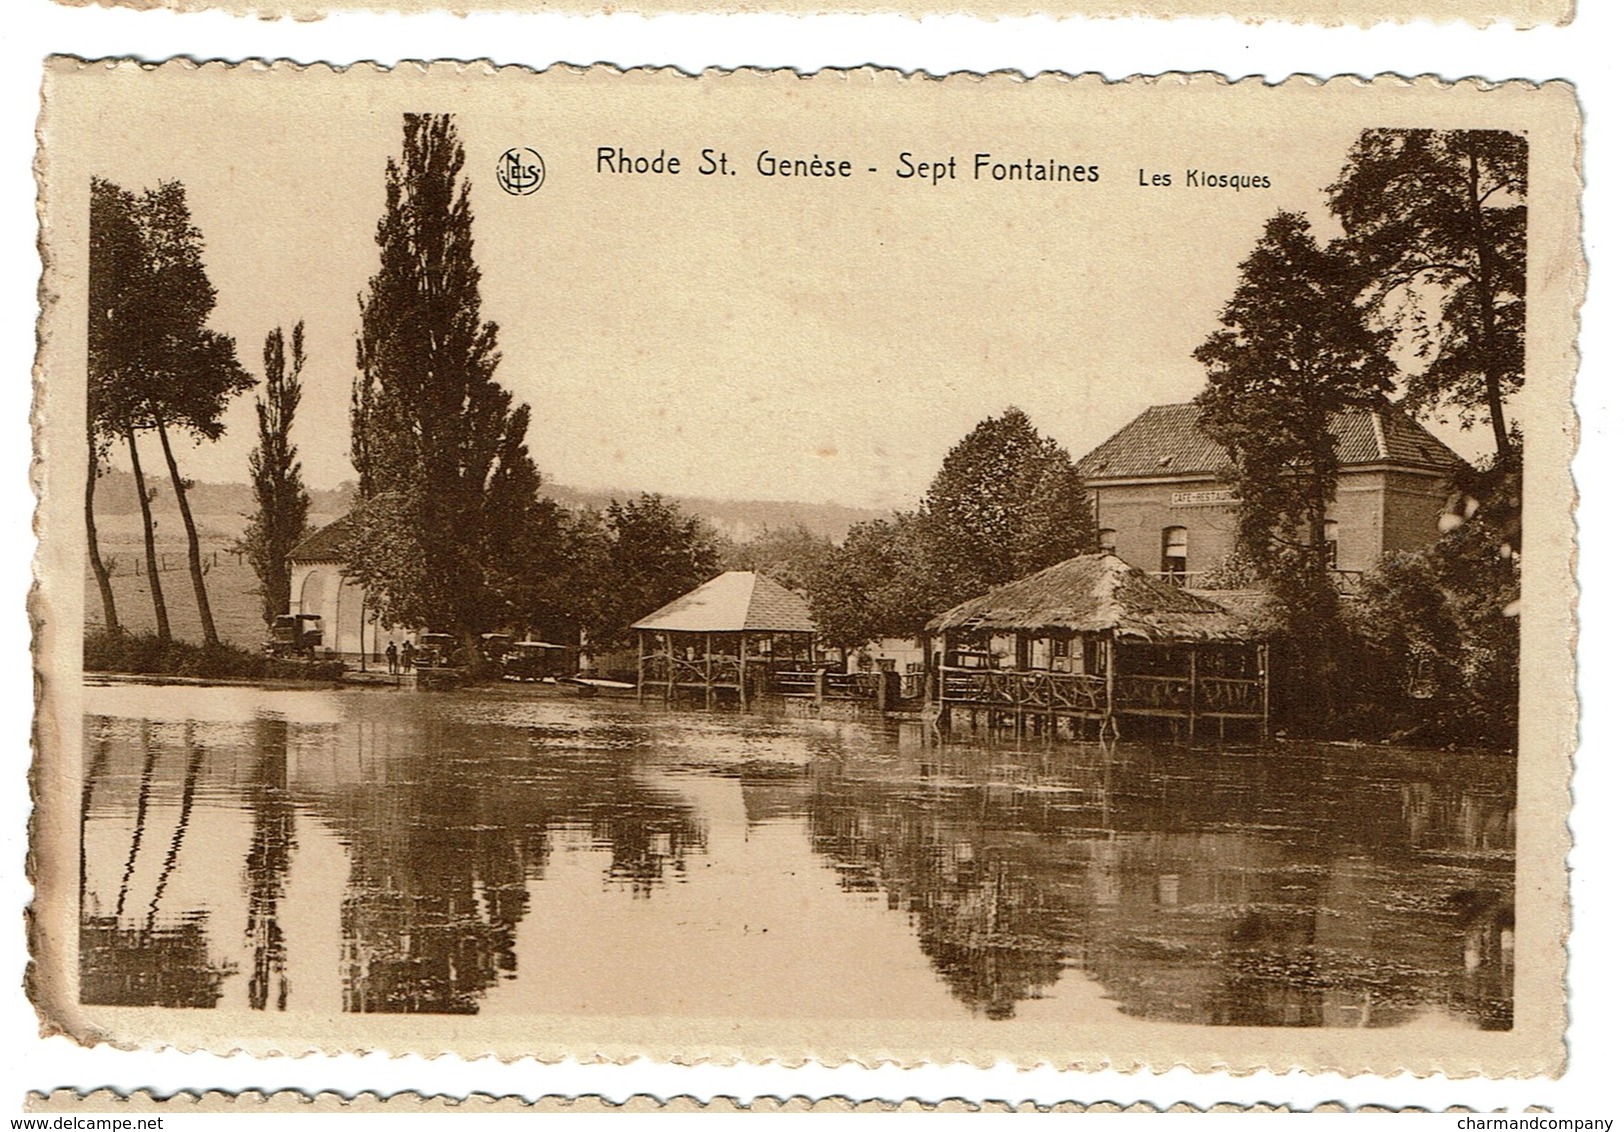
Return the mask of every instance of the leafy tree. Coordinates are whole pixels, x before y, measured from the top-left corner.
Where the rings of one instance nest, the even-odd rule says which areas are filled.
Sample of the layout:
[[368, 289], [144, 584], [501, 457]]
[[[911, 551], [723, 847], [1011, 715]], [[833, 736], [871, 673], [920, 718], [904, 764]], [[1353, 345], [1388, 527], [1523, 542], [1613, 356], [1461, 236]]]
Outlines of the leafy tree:
[[[131, 376], [127, 350], [133, 326], [140, 319], [135, 284], [140, 277], [141, 241], [134, 196], [110, 181], [92, 178], [89, 223], [87, 432], [89, 461], [85, 498], [88, 550], [97, 582], [107, 631], [117, 633], [121, 628], [107, 564], [100, 554], [94, 502], [96, 488], [110, 444], [128, 439], [133, 451], [133, 430], [129, 425], [123, 396]], [[137, 491], [141, 499], [150, 578], [160, 634], [166, 642], [170, 632], [158, 582], [150, 510], [150, 499], [137, 470]]]
[[724, 554], [725, 568], [752, 571], [767, 575], [788, 588], [803, 594], [809, 591], [814, 577], [836, 548], [828, 537], [813, 533], [802, 522], [791, 526], [768, 528], [764, 526], [747, 542], [728, 545]]
[[1229, 451], [1239, 502], [1236, 514], [1236, 548], [1266, 583], [1303, 669], [1294, 683], [1309, 693], [1306, 712], [1322, 717], [1327, 709], [1337, 612], [1324, 529], [1328, 507], [1336, 495], [1338, 467], [1334, 421], [1340, 413], [1356, 406], [1383, 405], [1392, 381], [1387, 332], [1371, 328], [1354, 302], [1359, 283], [1353, 264], [1336, 249], [1319, 245], [1302, 214], [1279, 212], [1267, 222], [1256, 248], [1241, 266], [1236, 291], [1220, 315], [1220, 326], [1193, 354], [1207, 370], [1207, 386], [1197, 398], [1202, 428]]
[[1460, 743], [1511, 746], [1517, 737], [1519, 673], [1518, 606], [1520, 575], [1516, 520], [1520, 513], [1520, 449], [1513, 431], [1513, 446], [1506, 458], [1466, 477], [1477, 482], [1461, 486], [1473, 501], [1469, 515], [1447, 512], [1443, 537], [1423, 551], [1388, 556], [1362, 579], [1355, 610], [1356, 664], [1364, 700], [1378, 707], [1385, 730], [1433, 744]]
[[303, 482], [296, 446], [291, 442], [291, 429], [302, 394], [300, 376], [305, 360], [302, 320], [292, 328], [291, 353], [280, 326], [268, 334], [264, 346], [265, 395], [256, 402], [259, 443], [248, 459], [256, 508], [239, 546], [247, 556], [259, 580], [263, 618], [268, 626], [290, 607], [290, 566], [286, 557], [307, 531], [310, 499]]
[[205, 645], [220, 645], [207, 592], [196, 525], [186, 494], [192, 483], [181, 475], [169, 434], [172, 427], [201, 440], [213, 441], [225, 432], [221, 417], [230, 399], [255, 384], [237, 360], [234, 339], [206, 327], [217, 294], [202, 264], [202, 235], [192, 223], [183, 183], [171, 180], [144, 194], [142, 213], [151, 301], [143, 316], [155, 333], [157, 347], [149, 362], [148, 425], [157, 434], [170, 476], [187, 539], [189, 569]]
[[825, 641], [840, 649], [853, 649], [882, 637], [917, 637], [937, 609], [937, 580], [930, 565], [920, 518], [914, 513], [901, 513], [891, 520], [877, 520], [851, 526], [842, 545], [815, 572], [808, 590], [811, 613]]
[[642, 493], [636, 500], [611, 501], [602, 516], [601, 541], [596, 545], [597, 576], [588, 629], [590, 640], [599, 647], [621, 643], [630, 624], [714, 576], [721, 569], [717, 534], [701, 519], [684, 513], [680, 507], [657, 494]]
[[365, 587], [375, 610], [388, 621], [448, 629], [471, 645], [475, 636], [520, 614], [515, 588], [538, 513], [540, 480], [525, 444], [530, 413], [493, 379], [499, 360], [496, 324], [482, 320], [468, 181], [461, 174], [465, 155], [450, 115], [404, 115], [402, 158], [387, 162], [385, 212], [376, 229], [381, 263], [363, 299], [352, 402], [352, 460], [359, 474], [358, 498], [346, 552], [347, 573]]
[[89, 401], [93, 440], [120, 436], [127, 445], [142, 507], [147, 563], [159, 639], [168, 642], [171, 633], [157, 569], [149, 495], [141, 465], [137, 433], [156, 432], [168, 467], [187, 536], [190, 573], [206, 645], [219, 645], [206, 588], [197, 533], [187, 497], [188, 482], [180, 474], [169, 432], [175, 428], [202, 440], [214, 440], [224, 431], [220, 418], [229, 399], [253, 383], [236, 359], [234, 340], [205, 326], [216, 296], [202, 264], [202, 235], [191, 222], [183, 185], [170, 180], [137, 196], [107, 181], [92, 183], [92, 243]]
[[1408, 329], [1413, 352], [1426, 367], [1408, 382], [1407, 398], [1423, 410], [1451, 406], [1468, 425], [1487, 416], [1498, 453], [1504, 456], [1513, 444], [1504, 402], [1523, 384], [1526, 280], [1528, 147], [1524, 137], [1506, 131], [1398, 129], [1364, 130], [1329, 193], [1329, 205], [1348, 235], [1342, 246], [1357, 266], [1365, 286], [1362, 301], [1366, 310], [1387, 312]]
[[1092, 548], [1098, 539], [1095, 518], [1082, 476], [1067, 452], [1052, 439], [1040, 436], [1024, 412], [1011, 406], [1001, 417], [985, 419], [948, 453], [927, 494], [919, 519], [928, 560], [939, 587], [931, 602], [943, 609], [989, 588], [1026, 575]]

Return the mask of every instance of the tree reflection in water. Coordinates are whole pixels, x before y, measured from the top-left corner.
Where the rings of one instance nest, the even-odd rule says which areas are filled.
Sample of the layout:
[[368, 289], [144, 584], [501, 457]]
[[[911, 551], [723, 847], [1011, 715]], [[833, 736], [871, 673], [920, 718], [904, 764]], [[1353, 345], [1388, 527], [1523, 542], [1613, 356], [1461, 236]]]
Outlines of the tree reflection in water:
[[[1151, 1020], [1223, 1025], [1388, 1026], [1444, 1015], [1490, 1029], [1512, 1024], [1515, 761], [1491, 756], [1286, 745], [1244, 755], [1123, 746], [1110, 751], [1072, 744], [990, 745], [925, 738], [919, 730], [547, 704], [489, 696], [288, 695], [323, 722], [288, 722], [275, 711], [193, 726], [186, 703], [143, 688], [117, 702], [124, 716], [87, 716], [80, 980], [86, 1004], [215, 1007], [239, 963], [247, 978], [229, 1004], [256, 1010], [303, 1009], [336, 988], [344, 1010], [473, 1014], [501, 979], [518, 977], [518, 927], [538, 915], [530, 894], [554, 872], [545, 922], [528, 924], [525, 948], [554, 935], [577, 958], [576, 916], [657, 938], [699, 906], [726, 917], [780, 897], [766, 888], [805, 872], [805, 831], [832, 884], [905, 914], [924, 959], [950, 997], [987, 1020], [1034, 1012], [1033, 999], [1096, 1000], [1101, 989], [1126, 1014]], [[707, 847], [707, 820], [777, 826], [764, 855], [722, 836], [728, 867], [707, 871], [699, 903], [660, 899]], [[739, 972], [743, 982], [807, 979], [795, 966]], [[605, 889], [638, 902], [634, 913], [591, 907]], [[582, 852], [596, 895], [555, 854]], [[290, 987], [289, 970], [313, 972], [316, 988]], [[143, 694], [169, 715], [146, 719]], [[809, 948], [826, 925], [806, 925]], [[636, 935], [614, 940], [635, 954]]]
[[253, 834], [245, 865], [248, 899], [247, 937], [253, 956], [248, 991], [250, 1008], [263, 1011], [271, 1003], [273, 986], [275, 1010], [286, 1010], [289, 987], [286, 972], [286, 939], [279, 915], [295, 844], [295, 808], [288, 789], [288, 725], [285, 719], [261, 716], [255, 722], [257, 752], [252, 775], [245, 789], [246, 801], [252, 817]]
[[638, 777], [627, 754], [635, 739], [628, 733], [595, 735], [431, 718], [422, 729], [363, 731], [358, 757], [362, 773], [332, 797], [335, 824], [351, 850], [351, 875], [341, 912], [346, 1010], [361, 1012], [471, 1014], [496, 980], [516, 973], [515, 932], [528, 907], [528, 882], [543, 879], [554, 837], [583, 838], [612, 854], [604, 879], [638, 897], [648, 897], [670, 871], [681, 874], [685, 854], [704, 843], [703, 829], [679, 799], [652, 789]]
[[[164, 895], [179, 860], [191, 821], [204, 754], [190, 724], [182, 728], [180, 750], [183, 760], [178, 814], [171, 828], [154, 830], [154, 796], [165, 788], [158, 775], [163, 748], [153, 737], [151, 726], [143, 722], [139, 730], [141, 768], [128, 851], [112, 913], [101, 912], [84, 881], [84, 866], [81, 860], [80, 962], [80, 1001], [88, 1005], [149, 1006], [211, 1008], [219, 1001], [223, 979], [233, 968], [210, 961], [207, 912], [196, 909], [170, 911], [164, 907]], [[97, 803], [97, 789], [106, 786], [111, 743], [105, 736], [91, 736], [91, 758], [82, 789], [81, 828]], [[136, 911], [135, 874], [150, 835], [161, 837], [166, 831], [169, 835], [150, 896], [141, 911]]]
[[810, 802], [811, 834], [848, 889], [876, 891], [912, 917], [921, 947], [956, 998], [986, 1018], [1010, 1018], [1021, 1001], [1043, 997], [1071, 966], [1101, 983], [1127, 1014], [1156, 1020], [1225, 1025], [1391, 1026], [1440, 1009], [1492, 1030], [1510, 1026], [1514, 763], [1496, 757], [1290, 747], [1251, 757], [1133, 748], [991, 749], [952, 743], [924, 750], [910, 775], [899, 775], [897, 761], [850, 761], [820, 768]]

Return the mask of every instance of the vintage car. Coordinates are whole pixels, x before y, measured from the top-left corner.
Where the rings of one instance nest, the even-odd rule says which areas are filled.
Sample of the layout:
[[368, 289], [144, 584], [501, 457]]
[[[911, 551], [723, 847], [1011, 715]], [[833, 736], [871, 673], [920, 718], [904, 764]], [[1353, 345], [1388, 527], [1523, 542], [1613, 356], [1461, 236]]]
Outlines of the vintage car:
[[573, 675], [572, 650], [565, 646], [546, 642], [522, 641], [512, 643], [503, 663], [503, 679], [518, 681], [536, 681]]
[[413, 668], [422, 669], [451, 667], [456, 663], [457, 641], [452, 635], [444, 633], [422, 633], [417, 638], [412, 660]]
[[270, 639], [265, 643], [264, 650], [268, 655], [284, 658], [313, 658], [316, 649], [322, 645], [323, 636], [320, 615], [300, 613], [279, 615], [272, 623]]
[[513, 646], [512, 635], [507, 633], [492, 632], [481, 634], [479, 649], [482, 656], [485, 661], [492, 664], [501, 664], [510, 652]]

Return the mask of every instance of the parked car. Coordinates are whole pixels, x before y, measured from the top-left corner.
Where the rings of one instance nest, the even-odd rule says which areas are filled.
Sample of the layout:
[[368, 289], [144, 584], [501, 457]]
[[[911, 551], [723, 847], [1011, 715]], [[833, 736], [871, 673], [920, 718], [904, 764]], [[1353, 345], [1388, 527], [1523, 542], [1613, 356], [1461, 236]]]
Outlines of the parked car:
[[524, 641], [513, 643], [503, 662], [503, 679], [519, 681], [535, 681], [550, 678], [558, 678], [573, 675], [573, 650], [565, 646], [545, 642]]
[[494, 664], [501, 664], [509, 653], [513, 645], [512, 635], [507, 633], [492, 632], [482, 634], [479, 647], [482, 657], [486, 662]]
[[413, 661], [414, 668], [421, 669], [450, 667], [454, 664], [457, 647], [456, 639], [452, 635], [443, 633], [423, 633], [418, 636]]
[[278, 615], [271, 625], [271, 635], [264, 647], [267, 654], [277, 657], [313, 659], [315, 651], [323, 642], [323, 632], [320, 615], [302, 613]]

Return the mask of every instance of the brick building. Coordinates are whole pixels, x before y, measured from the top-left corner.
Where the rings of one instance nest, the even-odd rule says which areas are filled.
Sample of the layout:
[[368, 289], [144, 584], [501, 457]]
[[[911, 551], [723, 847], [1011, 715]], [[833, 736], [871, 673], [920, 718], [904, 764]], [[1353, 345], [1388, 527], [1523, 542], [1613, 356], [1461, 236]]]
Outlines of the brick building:
[[[1096, 500], [1101, 546], [1141, 569], [1195, 586], [1233, 551], [1236, 495], [1225, 479], [1231, 463], [1224, 449], [1199, 429], [1197, 405], [1185, 403], [1150, 407], [1078, 463]], [[1372, 568], [1384, 552], [1422, 548], [1438, 537], [1438, 517], [1450, 493], [1450, 477], [1464, 462], [1450, 448], [1397, 407], [1344, 412], [1334, 422], [1340, 466], [1337, 496], [1329, 508], [1326, 533], [1337, 569], [1351, 575]]]

